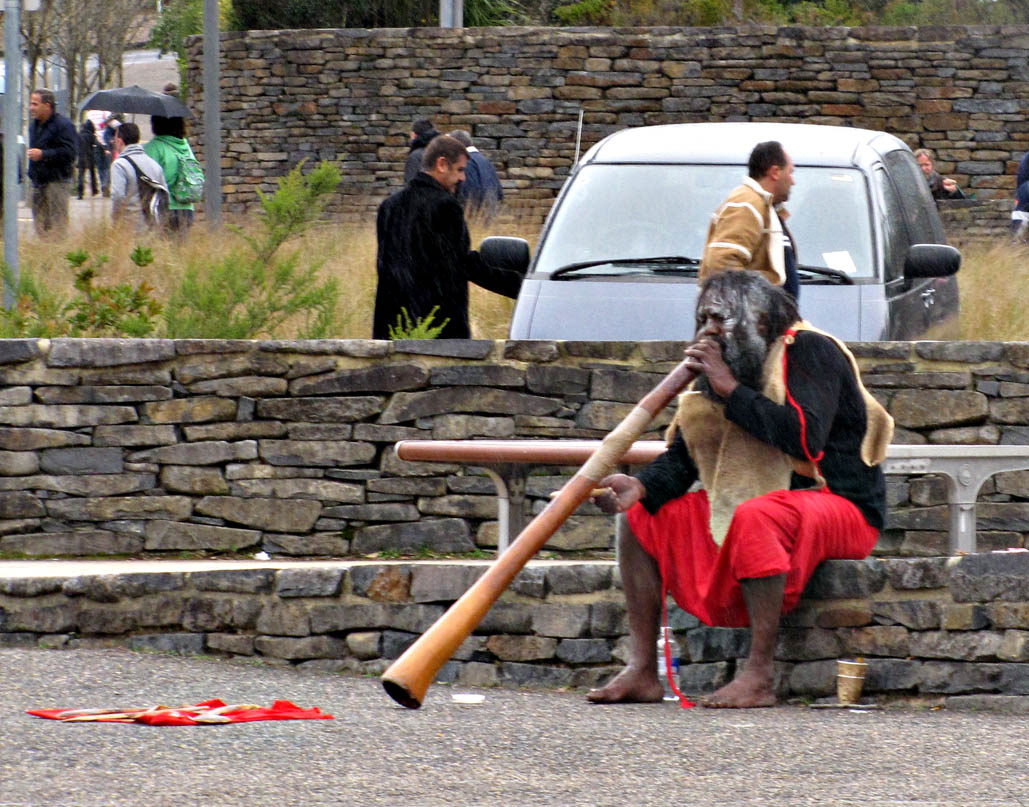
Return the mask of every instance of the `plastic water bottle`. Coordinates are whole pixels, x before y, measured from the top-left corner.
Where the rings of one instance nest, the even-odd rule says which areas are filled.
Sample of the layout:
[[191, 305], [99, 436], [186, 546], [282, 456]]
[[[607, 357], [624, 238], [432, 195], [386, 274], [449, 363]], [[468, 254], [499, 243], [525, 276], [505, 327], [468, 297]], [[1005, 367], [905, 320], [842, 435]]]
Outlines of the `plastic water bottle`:
[[678, 687], [680, 664], [680, 651], [678, 643], [669, 626], [665, 625], [660, 628], [656, 649], [657, 655], [658, 675], [664, 686], [664, 701], [678, 701], [669, 679], [669, 666], [666, 661], [665, 652], [666, 636], [669, 647], [671, 660], [670, 671], [672, 677]]

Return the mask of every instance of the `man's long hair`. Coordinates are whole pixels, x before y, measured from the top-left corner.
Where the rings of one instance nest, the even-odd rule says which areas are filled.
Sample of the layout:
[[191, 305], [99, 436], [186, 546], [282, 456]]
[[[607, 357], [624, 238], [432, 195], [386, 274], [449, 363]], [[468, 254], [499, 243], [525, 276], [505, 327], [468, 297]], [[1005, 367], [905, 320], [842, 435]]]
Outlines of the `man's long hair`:
[[[724, 360], [739, 382], [754, 389], [761, 389], [763, 367], [769, 346], [800, 318], [795, 299], [781, 288], [771, 284], [759, 273], [743, 270], [728, 270], [709, 277], [700, 288], [697, 300], [697, 310], [712, 302], [722, 309], [728, 333], [720, 342]], [[718, 399], [711, 388], [705, 375], [697, 380], [697, 389], [710, 397]]]

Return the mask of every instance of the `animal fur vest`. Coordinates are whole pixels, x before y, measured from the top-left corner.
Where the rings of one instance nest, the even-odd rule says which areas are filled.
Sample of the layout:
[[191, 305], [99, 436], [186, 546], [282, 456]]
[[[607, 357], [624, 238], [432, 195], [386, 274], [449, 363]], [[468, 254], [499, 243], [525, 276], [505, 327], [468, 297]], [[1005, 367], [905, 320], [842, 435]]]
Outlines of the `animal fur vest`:
[[[710, 504], [711, 534], [716, 544], [722, 544], [737, 506], [744, 501], [776, 490], [789, 489], [793, 472], [815, 479], [818, 488], [826, 484], [815, 463], [790, 457], [776, 448], [756, 438], [725, 418], [724, 404], [710, 400], [691, 385], [680, 397], [676, 417], [665, 436], [670, 443], [677, 429], [681, 431], [689, 453], [698, 469], [701, 484], [707, 492]], [[865, 389], [854, 357], [842, 342], [804, 322], [797, 322], [791, 331], [810, 330], [831, 339], [849, 360], [867, 411], [866, 429], [861, 448], [861, 458], [866, 465], [873, 466], [884, 460], [893, 432], [893, 420], [883, 407]], [[786, 402], [786, 382], [783, 362], [784, 352], [795, 339], [788, 331], [773, 343], [764, 362], [762, 374], [762, 393], [780, 406]]]

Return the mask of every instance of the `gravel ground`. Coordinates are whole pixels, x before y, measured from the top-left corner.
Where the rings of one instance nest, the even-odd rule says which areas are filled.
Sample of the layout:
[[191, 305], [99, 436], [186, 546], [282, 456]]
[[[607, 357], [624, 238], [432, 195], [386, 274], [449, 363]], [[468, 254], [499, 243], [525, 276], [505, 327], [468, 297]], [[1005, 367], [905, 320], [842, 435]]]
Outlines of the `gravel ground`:
[[[421, 710], [404, 710], [387, 698], [376, 679], [349, 677], [196, 657], [179, 657], [114, 650], [38, 650], [0, 649], [0, 806], [112, 807], [174, 805], [402, 805], [406, 807], [501, 805], [740, 805], [886, 807], [1029, 805], [1029, 725], [1022, 715], [898, 709], [880, 711], [816, 710], [795, 706], [749, 711], [680, 710], [675, 704], [603, 707], [587, 705], [581, 694], [487, 690], [481, 705], [457, 705], [448, 686], [433, 686]], [[46, 707], [127, 706], [192, 703], [210, 698], [266, 704], [279, 697], [332, 713], [336, 720], [161, 728], [121, 724], [62, 724], [25, 715], [25, 709]]]

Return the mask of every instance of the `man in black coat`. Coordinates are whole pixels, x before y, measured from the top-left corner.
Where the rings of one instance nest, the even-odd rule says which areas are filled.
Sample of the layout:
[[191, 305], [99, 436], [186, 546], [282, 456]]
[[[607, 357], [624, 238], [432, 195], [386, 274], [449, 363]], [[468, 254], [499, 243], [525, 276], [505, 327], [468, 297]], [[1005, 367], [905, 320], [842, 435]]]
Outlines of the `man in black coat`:
[[32, 183], [32, 208], [36, 231], [41, 235], [51, 230], [62, 234], [67, 230], [69, 201], [77, 151], [78, 138], [73, 122], [56, 112], [56, 101], [52, 90], [40, 89], [31, 93], [29, 109], [32, 120], [29, 132], [29, 148], [27, 154], [29, 161], [28, 175]]
[[468, 157], [465, 147], [451, 136], [439, 135], [426, 147], [421, 170], [404, 189], [392, 195], [379, 206], [377, 218], [377, 286], [373, 326], [373, 339], [390, 339], [389, 328], [426, 318], [435, 307], [432, 324], [437, 326], [445, 324], [438, 338], [469, 338], [468, 303], [468, 283], [472, 282], [488, 290], [516, 298], [522, 279], [521, 273], [488, 265], [477, 252], [470, 249], [470, 239], [462, 208], [455, 194], [459, 182], [463, 180]]

